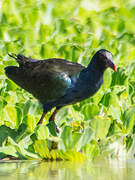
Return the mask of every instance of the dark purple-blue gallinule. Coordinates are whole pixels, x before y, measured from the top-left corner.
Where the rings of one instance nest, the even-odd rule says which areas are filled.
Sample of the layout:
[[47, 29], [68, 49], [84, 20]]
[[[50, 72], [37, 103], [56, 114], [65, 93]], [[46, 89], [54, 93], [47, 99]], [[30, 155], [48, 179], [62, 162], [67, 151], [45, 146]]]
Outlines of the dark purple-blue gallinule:
[[[42, 123], [45, 114], [53, 108], [56, 107], [56, 108], [48, 121], [54, 121], [56, 114], [60, 108], [64, 106], [76, 103], [88, 98], [93, 95], [98, 91], [101, 86], [103, 82], [103, 77], [105, 70], [109, 67], [116, 71], [117, 71], [116, 67], [112, 61], [112, 54], [108, 51], [104, 49], [100, 49], [102, 50], [97, 51], [90, 62], [86, 68], [80, 64], [68, 61], [64, 59], [53, 58], [42, 60], [38, 60], [26, 57], [20, 54], [16, 55], [8, 55], [15, 59], [18, 63], [20, 67], [14, 66], [8, 66], [5, 68], [5, 72], [8, 78], [9, 78], [21, 87], [30, 93], [36, 98], [40, 101], [43, 106], [43, 113], [40, 120], [39, 120], [38, 124]], [[57, 132], [59, 132], [57, 125], [56, 127]]]

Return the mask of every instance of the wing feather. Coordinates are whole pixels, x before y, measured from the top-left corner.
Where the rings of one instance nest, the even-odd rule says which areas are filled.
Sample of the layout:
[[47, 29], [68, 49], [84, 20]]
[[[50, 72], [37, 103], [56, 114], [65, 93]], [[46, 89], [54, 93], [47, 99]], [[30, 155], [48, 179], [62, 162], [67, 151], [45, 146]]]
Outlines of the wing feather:
[[82, 69], [84, 69], [84, 66], [80, 65], [81, 64], [71, 62], [64, 59], [56, 59], [58, 58], [42, 60], [36, 61], [38, 60], [31, 59], [28, 62], [28, 57], [25, 61], [25, 56], [18, 56], [18, 58], [22, 58], [22, 60], [26, 63], [21, 63], [21, 59], [17, 60], [18, 63], [19, 61], [20, 67], [16, 68], [15, 67], [14, 74], [12, 71], [12, 77], [8, 77], [10, 78], [19, 85], [26, 90], [35, 96], [42, 103], [44, 103], [56, 100], [63, 95], [66, 91], [66, 89], [74, 85], [76, 81], [79, 74]]

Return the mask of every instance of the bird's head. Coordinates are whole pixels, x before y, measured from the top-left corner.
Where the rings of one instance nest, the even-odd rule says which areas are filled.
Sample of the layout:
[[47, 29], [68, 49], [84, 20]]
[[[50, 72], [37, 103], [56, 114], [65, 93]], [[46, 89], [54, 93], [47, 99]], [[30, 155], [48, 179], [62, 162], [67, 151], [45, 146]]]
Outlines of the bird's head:
[[104, 49], [100, 49], [102, 50], [97, 51], [93, 57], [91, 63], [92, 64], [97, 66], [98, 68], [99, 66], [99, 69], [103, 70], [103, 71], [109, 67], [112, 68], [116, 73], [117, 69], [115, 65], [112, 61], [112, 56], [111, 52], [108, 51]]

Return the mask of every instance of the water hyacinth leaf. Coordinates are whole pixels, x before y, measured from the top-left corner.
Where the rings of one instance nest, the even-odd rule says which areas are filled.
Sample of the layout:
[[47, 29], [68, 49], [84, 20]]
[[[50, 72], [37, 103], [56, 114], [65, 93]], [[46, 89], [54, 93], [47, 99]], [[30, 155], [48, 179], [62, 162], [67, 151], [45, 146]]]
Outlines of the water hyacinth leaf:
[[111, 119], [108, 117], [99, 116], [95, 116], [91, 122], [90, 125], [91, 123], [91, 127], [94, 131], [94, 136], [96, 139], [100, 139], [105, 138], [107, 134], [111, 123]]
[[48, 123], [47, 126], [49, 130], [49, 131], [53, 136], [57, 136], [56, 125], [54, 121], [52, 121]]
[[135, 98], [135, 81], [129, 80], [128, 79], [128, 83], [127, 90], [128, 96], [131, 104], [134, 104], [135, 100], [134, 96]]
[[47, 141], [45, 140], [36, 140], [34, 144], [34, 148], [36, 153], [40, 155], [41, 158], [46, 159], [51, 159], [51, 154], [50, 156], [49, 150], [47, 145]]
[[[26, 159], [35, 158], [36, 153], [38, 158], [45, 158], [69, 160], [81, 159], [84, 154], [90, 159], [102, 153], [105, 148], [104, 157], [111, 156], [110, 150], [106, 144], [110, 144], [110, 139], [112, 142], [112, 154], [119, 155], [119, 146], [131, 153], [133, 159], [135, 152], [134, 144], [135, 124], [134, 120], [135, 88], [135, 38], [134, 33], [135, 25], [134, 21], [135, 17], [135, 11], [134, 4], [128, 0], [126, 3], [118, 2], [121, 8], [112, 6], [114, 4], [108, 1], [100, 2], [95, 5], [93, 1], [90, 4], [76, 0], [72, 1], [61, 1], [61, 5], [59, 8], [59, 1], [37, 1], [28, 0], [24, 1], [12, 0], [0, 1], [1, 14], [0, 19], [0, 53], [0, 100], [0, 144], [5, 152], [9, 149], [9, 155]], [[100, 90], [92, 97], [75, 105], [62, 108], [56, 116], [56, 124], [60, 127], [61, 131], [59, 135], [57, 134], [54, 123], [50, 124], [50, 128], [46, 127], [46, 123], [52, 112], [48, 113], [44, 121], [45, 125], [35, 126], [41, 117], [42, 109], [33, 97], [20, 88], [6, 77], [4, 71], [4, 67], [9, 65], [13, 66], [18, 64], [13, 59], [8, 56], [8, 53], [19, 53], [36, 59], [55, 58], [63, 58], [71, 61], [80, 63], [87, 66], [94, 53], [101, 48], [105, 48], [113, 53], [113, 61], [117, 67], [117, 72], [113, 72], [110, 68], [105, 73], [104, 78], [104, 82]], [[43, 142], [39, 142], [38, 153], [34, 150], [34, 143], [39, 140], [46, 140], [49, 151], [49, 155], [44, 154], [40, 156], [44, 150]], [[115, 142], [118, 136], [121, 142], [121, 146]], [[57, 146], [53, 146], [53, 139], [57, 139]], [[127, 143], [123, 143], [123, 137]], [[89, 131], [90, 127], [93, 132]], [[81, 150], [81, 153], [76, 152]], [[61, 137], [54, 137], [56, 135]], [[101, 114], [102, 118], [98, 115]], [[98, 141], [100, 137], [101, 141]]]
[[44, 57], [45, 55], [46, 50], [45, 45], [46, 44], [42, 44], [41, 46], [41, 50], [40, 51], [41, 57]]
[[120, 119], [121, 115], [121, 105], [117, 96], [115, 93], [116, 92], [111, 92], [110, 95], [109, 103], [109, 107], [108, 111], [110, 115], [113, 115], [111, 116], [115, 119]]
[[118, 26], [118, 30], [119, 32], [123, 32], [125, 28], [125, 22], [122, 18], [122, 20], [120, 20]]
[[62, 142], [64, 145], [65, 150], [70, 149], [71, 149], [72, 139], [72, 128], [69, 126], [65, 126], [63, 131], [61, 135]]
[[15, 147], [11, 145], [8, 146], [0, 147], [0, 158], [7, 157], [5, 156], [10, 155], [14, 157], [18, 157], [17, 152]]
[[71, 106], [71, 108], [68, 114], [68, 116], [71, 120], [75, 119], [78, 123], [79, 122], [83, 121], [84, 117], [83, 114], [78, 111], [74, 111], [76, 110]]
[[[17, 118], [17, 114], [16, 110], [14, 106], [7, 106], [9, 105], [5, 106], [5, 108], [7, 115], [8, 120], [16, 126]], [[7, 120], [7, 119], [6, 118], [6, 120]]]
[[8, 127], [4, 125], [0, 126], [0, 146], [2, 146], [2, 144], [7, 138], [8, 137], [12, 137], [14, 139], [15, 138], [17, 134], [15, 130], [10, 128], [11, 127]]
[[[121, 94], [122, 96], [122, 93], [126, 92], [126, 87], [123, 85], [117, 85], [113, 87], [113, 91], [111, 92], [115, 93], [119, 98]], [[126, 94], [126, 96], [127, 96], [127, 95]]]
[[112, 80], [111, 71], [107, 70], [109, 71], [105, 71], [104, 80], [104, 82], [102, 86], [102, 90], [104, 91], [109, 88]]
[[126, 128], [128, 134], [132, 132], [135, 122], [135, 107], [133, 107], [133, 108], [126, 112], [124, 120], [124, 125]]
[[116, 121], [113, 121], [110, 125], [108, 132], [107, 137], [112, 135], [115, 134], [114, 131], [115, 133]]
[[83, 133], [78, 144], [77, 150], [79, 151], [87, 144], [92, 140], [93, 136], [93, 132], [92, 128], [86, 128]]
[[120, 120], [121, 114], [121, 112], [119, 106], [110, 105], [109, 110], [110, 111], [108, 111], [110, 115], [112, 115], [113, 118], [116, 119]]
[[40, 157], [38, 156], [34, 153], [30, 152], [26, 150], [28, 146], [28, 145], [30, 142], [27, 143], [26, 138], [27, 140], [27, 137], [22, 141], [18, 143], [15, 142], [12, 138], [8, 137], [7, 141], [7, 145], [9, 145], [10, 147], [10, 145], [14, 147], [16, 150], [17, 157], [20, 159], [36, 159]]
[[23, 118], [22, 113], [22, 109], [21, 108], [17, 106], [17, 105], [16, 103], [15, 107], [17, 115], [17, 127], [18, 127], [20, 123], [21, 123]]
[[16, 141], [18, 142], [22, 139], [25, 134], [26, 130], [26, 125], [24, 124], [20, 124], [19, 128], [16, 130], [11, 128], [4, 125], [0, 126], [0, 135], [1, 133], [0, 138], [0, 146], [2, 146], [2, 143], [9, 137], [10, 137]]
[[99, 113], [99, 108], [96, 104], [92, 103], [88, 103], [90, 104], [85, 104], [83, 107], [81, 112], [82, 112], [84, 116], [84, 120], [90, 120], [91, 118]]
[[29, 109], [31, 105], [31, 101], [29, 100], [27, 101], [26, 102], [23, 107], [23, 115], [24, 117], [27, 116], [27, 115], [29, 111]]
[[37, 119], [33, 114], [26, 114], [28, 115], [24, 117], [22, 121], [22, 123], [26, 124], [27, 125], [27, 129], [29, 132], [33, 132], [34, 129], [36, 125]]
[[9, 107], [10, 105], [13, 106], [18, 100], [18, 96], [17, 98], [16, 92], [11, 91], [10, 90], [8, 94], [5, 94], [5, 99], [8, 103]]
[[121, 133], [124, 135], [127, 134], [127, 131], [125, 127], [121, 121], [117, 120], [113, 120], [111, 124], [110, 125], [107, 136], [113, 136], [118, 134]]
[[[135, 137], [134, 136], [130, 138], [130, 136], [129, 136], [129, 143], [131, 145], [130, 148], [127, 154], [129, 158], [130, 157], [133, 158], [135, 156]], [[128, 144], [127, 145], [128, 145]], [[128, 146], [127, 146], [128, 147]]]
[[55, 150], [51, 150], [50, 154], [53, 160], [56, 160], [57, 158], [57, 154]]
[[110, 98], [111, 94], [110, 96], [111, 92], [109, 89], [108, 92], [107, 90], [100, 101], [100, 103], [107, 107], [109, 106], [110, 102]]
[[42, 110], [39, 103], [37, 101], [33, 101], [32, 100], [31, 105], [29, 109], [29, 113], [32, 114], [36, 115], [42, 112], [41, 110]]
[[74, 132], [72, 135], [72, 140], [71, 149], [76, 149], [78, 145], [78, 143], [82, 135], [82, 133]]
[[99, 149], [98, 143], [94, 140], [93, 140], [83, 148], [82, 151], [85, 155], [87, 159], [93, 159], [98, 155], [99, 155], [100, 150]]
[[[7, 91], [12, 90], [12, 91], [16, 90], [17, 86], [17, 85], [10, 80], [8, 79], [5, 80], [6, 86]], [[11, 63], [10, 62], [10, 64], [11, 64]]]
[[69, 113], [69, 108], [65, 107], [61, 108], [63, 109], [59, 109], [61, 110], [57, 113], [56, 118], [58, 123], [60, 122], [62, 122], [60, 123], [65, 122], [65, 120]]
[[134, 81], [135, 73], [135, 62], [133, 60], [129, 65], [127, 70], [128, 72], [128, 79], [133, 79]]
[[[100, 91], [99, 91], [90, 99], [93, 99], [94, 103], [95, 104], [99, 105], [102, 98], [103, 98], [105, 92], [104, 90], [103, 92], [101, 87]], [[108, 89], [108, 91], [109, 91], [109, 90]]]
[[55, 155], [57, 155], [57, 159], [62, 160], [77, 161], [75, 160], [79, 161], [82, 161], [83, 159], [83, 155], [79, 152], [77, 152], [73, 150], [69, 150], [65, 151], [64, 150], [60, 150], [58, 151], [54, 151], [58, 154]]
[[22, 123], [22, 125], [21, 123], [16, 132], [17, 133], [15, 137], [15, 141], [19, 142], [20, 140], [24, 138], [25, 134], [27, 134], [26, 130], [27, 128], [27, 126], [26, 125]]
[[126, 146], [127, 152], [129, 150], [132, 145], [133, 141], [133, 138], [131, 136], [127, 136], [126, 139]]
[[113, 73], [112, 75], [112, 79], [111, 86], [118, 85], [124, 85], [125, 81], [127, 77], [127, 76], [124, 69], [122, 68], [120, 69], [119, 67], [117, 70], [117, 73]]
[[49, 138], [49, 132], [47, 126], [43, 124], [39, 125], [36, 129], [35, 132], [37, 136], [38, 140], [45, 139]]

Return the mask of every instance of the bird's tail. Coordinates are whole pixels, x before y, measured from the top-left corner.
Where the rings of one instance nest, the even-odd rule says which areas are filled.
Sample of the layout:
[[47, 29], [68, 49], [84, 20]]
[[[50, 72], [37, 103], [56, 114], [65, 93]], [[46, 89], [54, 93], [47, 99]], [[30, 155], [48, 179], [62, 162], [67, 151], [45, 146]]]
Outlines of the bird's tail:
[[9, 53], [8, 55], [13, 58], [17, 60], [17, 55], [13, 53], [11, 54]]
[[27, 57], [23, 55], [19, 54], [13, 54], [15, 53], [11, 54], [8, 54], [9, 56], [13, 58], [17, 61], [19, 65], [25, 65], [27, 63], [32, 62], [36, 62], [37, 60], [30, 58]]

